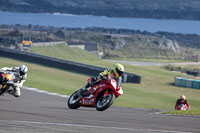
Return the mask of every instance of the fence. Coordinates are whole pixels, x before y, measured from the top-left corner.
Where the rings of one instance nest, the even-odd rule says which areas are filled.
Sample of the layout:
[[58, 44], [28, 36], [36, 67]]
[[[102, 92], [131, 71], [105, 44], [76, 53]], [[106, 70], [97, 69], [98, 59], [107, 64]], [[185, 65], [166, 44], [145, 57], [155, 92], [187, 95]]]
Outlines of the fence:
[[[106, 69], [106, 68], [89, 65], [66, 60], [61, 59], [47, 56], [42, 55], [29, 52], [14, 50], [4, 48], [0, 48], [0, 56], [11, 58], [28, 62], [39, 64], [50, 67], [58, 68], [60, 69], [69, 71], [77, 73], [84, 74], [91, 76], [95, 76], [99, 74], [101, 72]], [[141, 76], [136, 74], [130, 73], [125, 72], [125, 73], [122, 78], [123, 78], [123, 82], [132, 83], [141, 83]]]

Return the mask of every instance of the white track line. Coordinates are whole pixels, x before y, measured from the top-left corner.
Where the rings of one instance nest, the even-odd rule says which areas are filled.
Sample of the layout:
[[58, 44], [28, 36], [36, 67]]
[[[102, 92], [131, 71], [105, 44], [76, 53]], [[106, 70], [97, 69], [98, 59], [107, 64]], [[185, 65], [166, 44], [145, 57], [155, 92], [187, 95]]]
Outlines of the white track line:
[[46, 94], [51, 95], [52, 95], [65, 98], [69, 98], [69, 96], [67, 95], [63, 95], [56, 93], [49, 92], [44, 90], [40, 90], [36, 88], [34, 88], [23, 86], [22, 88], [24, 89], [33, 91]]
[[133, 131], [151, 132], [155, 132], [168, 133], [191, 133], [193, 132], [188, 132], [176, 131], [160, 130], [144, 129], [127, 128], [113, 127], [98, 126], [84, 125], [73, 124], [59, 123], [53, 123], [39, 122], [29, 121], [25, 121], [9, 120], [0, 120], [0, 122], [10, 122], [17, 123], [32, 124], [48, 125], [57, 126], [67, 126], [80, 127], [91, 128], [108, 129], [126, 130]]

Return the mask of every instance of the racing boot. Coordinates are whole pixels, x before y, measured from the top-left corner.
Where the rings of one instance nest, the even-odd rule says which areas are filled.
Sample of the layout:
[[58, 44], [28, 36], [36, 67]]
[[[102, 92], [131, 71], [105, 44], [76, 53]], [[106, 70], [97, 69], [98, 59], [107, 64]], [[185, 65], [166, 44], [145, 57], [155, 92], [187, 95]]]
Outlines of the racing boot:
[[7, 91], [10, 95], [14, 95], [14, 90], [9, 90]]
[[18, 91], [17, 93], [16, 88], [12, 88], [14, 89], [10, 89], [6, 92], [9, 93], [11, 95], [13, 95], [15, 97], [19, 97], [20, 95], [20, 91]]

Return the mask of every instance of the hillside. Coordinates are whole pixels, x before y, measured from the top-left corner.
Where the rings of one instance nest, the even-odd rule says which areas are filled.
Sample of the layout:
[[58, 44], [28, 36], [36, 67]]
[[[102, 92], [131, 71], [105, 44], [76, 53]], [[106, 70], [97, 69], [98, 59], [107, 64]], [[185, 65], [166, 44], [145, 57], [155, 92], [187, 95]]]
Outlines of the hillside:
[[87, 15], [93, 15], [113, 17], [124, 17], [145, 18], [168, 19], [187, 19], [200, 20], [200, 0], [91, 0], [57, 0], [55, 1], [49, 0], [2, 0], [0, 2], [0, 10], [4, 11], [21, 12], [47, 13], [53, 13], [57, 12], [70, 14]]
[[[34, 42], [41, 42], [58, 41], [62, 40], [67, 41], [71, 41], [86, 42], [95, 43], [99, 44], [100, 51], [104, 52], [103, 58], [121, 58], [119, 59], [128, 58], [136, 58], [157, 59], [184, 60], [197, 61], [199, 58], [200, 36], [196, 35], [189, 35], [189, 38], [187, 35], [168, 33], [158, 33], [152, 34], [147, 32], [143, 32], [131, 30], [123, 30], [99, 28], [73, 29], [64, 28], [60, 28], [40, 26], [28, 25], [30, 26], [22, 26], [18, 25], [14, 26], [2, 25], [0, 28], [0, 45], [10, 47], [11, 45], [17, 47], [17, 44], [22, 42], [22, 38], [23, 34], [31, 34], [31, 40]], [[186, 39], [180, 39], [184, 37]]]
[[79, 48], [73, 48], [69, 47], [64, 44], [59, 44], [61, 45], [53, 46], [49, 46], [43, 47], [39, 46], [35, 46], [31, 48], [31, 52], [32, 52], [45, 55], [53, 57], [61, 58], [62, 59], [74, 61], [78, 62], [82, 62], [83, 63], [89, 61], [100, 61], [100, 57], [99, 59], [96, 55], [94, 55], [91, 53], [87, 51], [83, 50]]

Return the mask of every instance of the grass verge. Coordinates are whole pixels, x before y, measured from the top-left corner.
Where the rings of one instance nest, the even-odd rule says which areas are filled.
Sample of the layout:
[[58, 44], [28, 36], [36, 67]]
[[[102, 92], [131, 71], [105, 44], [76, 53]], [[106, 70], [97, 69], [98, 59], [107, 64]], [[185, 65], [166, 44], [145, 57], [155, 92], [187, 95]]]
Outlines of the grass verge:
[[167, 114], [178, 115], [200, 115], [200, 110], [182, 110], [178, 111], [173, 111], [163, 112], [163, 114]]

